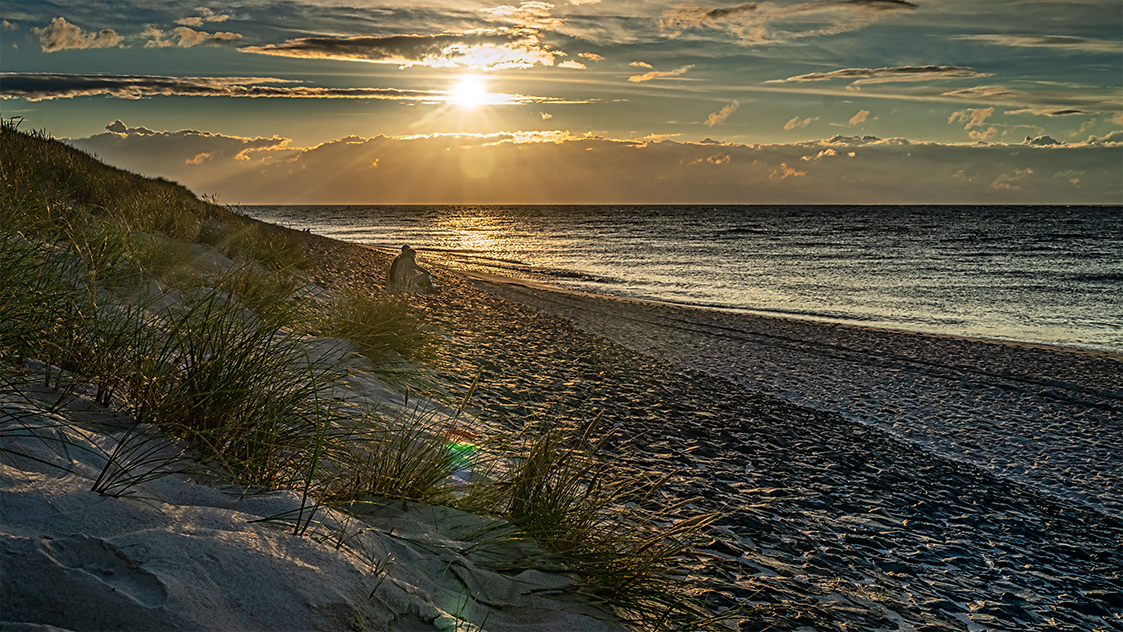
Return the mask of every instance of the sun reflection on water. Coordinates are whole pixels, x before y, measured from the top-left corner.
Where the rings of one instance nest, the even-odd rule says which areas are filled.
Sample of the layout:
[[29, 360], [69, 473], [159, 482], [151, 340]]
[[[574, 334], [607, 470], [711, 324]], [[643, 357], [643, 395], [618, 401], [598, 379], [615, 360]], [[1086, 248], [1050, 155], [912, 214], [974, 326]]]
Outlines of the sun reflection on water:
[[535, 249], [541, 237], [535, 232], [531, 232], [523, 222], [513, 222], [510, 218], [484, 212], [473, 208], [470, 212], [446, 214], [435, 221], [432, 249], [446, 253], [464, 255], [513, 264], [526, 265], [527, 255]]

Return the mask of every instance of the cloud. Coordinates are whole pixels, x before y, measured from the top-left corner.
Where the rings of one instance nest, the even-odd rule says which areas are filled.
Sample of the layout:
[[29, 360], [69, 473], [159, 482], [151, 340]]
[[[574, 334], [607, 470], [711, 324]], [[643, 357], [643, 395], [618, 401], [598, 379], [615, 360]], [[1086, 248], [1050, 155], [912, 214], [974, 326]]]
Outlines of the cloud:
[[989, 73], [980, 73], [969, 67], [927, 65], [929, 66], [912, 66], [877, 68], [878, 69], [860, 68], [842, 69], [824, 73], [812, 73], [766, 82], [773, 83], [820, 81], [838, 79], [853, 79], [852, 85], [858, 85], [893, 82], [947, 79], [980, 78], [993, 76]]
[[768, 177], [784, 179], [791, 177], [804, 177], [808, 175], [808, 172], [802, 171], [789, 167], [786, 163], [781, 163], [779, 167], [771, 169]]
[[1031, 89], [1017, 89], [1001, 85], [983, 85], [947, 91], [928, 91], [913, 93], [901, 90], [897, 97], [931, 100], [973, 101], [1014, 107], [1017, 113], [1030, 113], [1051, 116], [1060, 116], [1070, 114], [1117, 113], [1121, 106], [1118, 91], [1107, 88], [1044, 84], [1038, 83], [1042, 86]]
[[578, 69], [583, 70], [587, 68], [583, 63], [573, 60], [568, 60], [558, 64], [558, 68], [563, 68]]
[[[157, 96], [216, 96], [254, 98], [327, 98], [370, 99], [417, 103], [446, 103], [455, 99], [455, 95], [447, 91], [425, 90], [402, 90], [390, 88], [326, 88], [290, 85], [295, 81], [271, 78], [237, 77], [172, 77], [116, 75], [81, 75], [46, 73], [0, 73], [0, 98], [8, 99], [19, 98], [34, 101], [102, 95], [129, 99], [139, 99]], [[539, 103], [564, 104], [587, 103], [583, 101], [530, 96], [517, 94], [491, 94], [490, 103], [498, 105], [509, 105]]]
[[1110, 147], [1123, 148], [1123, 130], [1117, 130], [1107, 134], [1103, 137], [1091, 136], [1085, 141], [1068, 145], [1070, 147]]
[[62, 17], [57, 17], [48, 26], [41, 28], [33, 28], [32, 32], [38, 35], [43, 52], [53, 52], [61, 50], [72, 49], [107, 48], [120, 46], [123, 40], [114, 30], [108, 29], [101, 30], [96, 34], [87, 34], [79, 27], [69, 23]]
[[801, 157], [801, 160], [809, 162], [817, 162], [824, 159], [833, 158], [845, 155], [852, 158], [857, 156], [857, 152], [851, 151], [844, 154], [837, 151], [833, 148], [828, 148], [818, 152], [815, 156], [807, 155]]
[[711, 113], [703, 124], [710, 127], [724, 122], [739, 108], [739, 102], [735, 100], [733, 102], [725, 106], [717, 112]]
[[703, 157], [699, 157], [687, 163], [683, 163], [686, 167], [713, 165], [723, 165], [732, 162], [732, 155], [722, 153], [718, 153]]
[[1024, 96], [1026, 93], [999, 85], [984, 85], [944, 92], [942, 96], [970, 99], [984, 99], [1007, 98]]
[[859, 146], [880, 145], [892, 143], [910, 145], [909, 141], [902, 139], [882, 139], [871, 135], [859, 136], [836, 135], [821, 142], [830, 146], [843, 146], [852, 147]]
[[190, 169], [207, 163], [220, 164], [230, 161], [236, 164], [250, 162], [250, 152], [284, 150], [291, 141], [282, 137], [239, 137], [192, 130], [184, 130], [173, 132], [158, 131], [143, 127], [130, 127], [119, 119], [105, 127], [105, 133], [71, 143], [81, 148], [95, 146], [110, 153], [126, 149], [136, 163], [148, 164], [148, 169], [156, 169], [166, 172], [176, 172], [182, 169]]
[[959, 122], [965, 123], [965, 129], [970, 129], [973, 127], [982, 126], [985, 121], [994, 113], [994, 107], [982, 109], [972, 109], [964, 111], [958, 111], [949, 116], [948, 123]]
[[559, 18], [552, 16], [553, 5], [548, 3], [532, 1], [533, 2], [523, 2], [518, 8], [505, 5], [490, 9], [483, 10], [484, 14], [489, 21], [503, 22], [512, 24], [519, 28], [536, 30], [557, 30], [565, 23]]
[[827, 148], [829, 149], [822, 150], [814, 156], [809, 156], [811, 155], [801, 157], [801, 160], [808, 161], [815, 161], [830, 157], [834, 157], [839, 155], [837, 151], [832, 148]]
[[179, 39], [178, 46], [185, 48], [192, 47], [207, 41], [209, 34], [204, 32], [196, 31], [184, 26], [180, 26], [172, 30]]
[[592, 61], [603, 61], [604, 57], [598, 54], [589, 52], [579, 53], [578, 56]]
[[979, 41], [1009, 47], [1036, 48], [1046, 48], [1057, 51], [1123, 54], [1123, 42], [1116, 40], [1106, 40], [1078, 37], [1051, 35], [1008, 34], [978, 34], [957, 36], [952, 39], [958, 40]]
[[1041, 135], [1036, 137], [1026, 136], [1022, 144], [1037, 147], [1066, 147], [1070, 148], [1081, 147], [1110, 147], [1123, 148], [1123, 130], [1117, 130], [1100, 137], [1094, 135], [1090, 136], [1084, 141], [1072, 143], [1065, 143], [1057, 140], [1047, 135]]
[[788, 121], [784, 126], [783, 130], [791, 130], [800, 127], [805, 127], [815, 121], [819, 120], [819, 116], [813, 117], [809, 117], [805, 119], [801, 119], [797, 116]]
[[743, 15], [755, 11], [759, 8], [760, 3], [748, 3], [725, 8], [708, 8], [695, 5], [690, 5], [678, 7], [668, 10], [664, 15], [664, 25], [668, 28], [681, 28], [716, 22]]
[[977, 73], [976, 77], [987, 76], [968, 67], [946, 66], [915, 66], [895, 68], [856, 68], [794, 76], [784, 79], [767, 81], [768, 86], [760, 86], [760, 91], [826, 94], [838, 88], [804, 87], [809, 82], [820, 82], [832, 79], [854, 79], [855, 83], [846, 86], [847, 90], [860, 88], [862, 83], [880, 83], [884, 85], [867, 93], [870, 97], [916, 101], [947, 102], [966, 101], [990, 105], [1008, 106], [1021, 112], [1048, 115], [1083, 114], [1098, 114], [1115, 115], [1123, 106], [1118, 90], [1108, 84], [1092, 85], [1069, 82], [1019, 81], [1016, 87], [999, 84], [988, 84], [951, 88], [925, 79], [961, 79]]
[[[242, 138], [189, 130], [162, 132], [114, 122], [106, 133], [67, 141], [120, 167], [179, 181], [194, 191], [214, 193], [240, 204], [555, 203], [695, 203], [976, 204], [1117, 203], [1123, 193], [1119, 175], [1123, 170], [1123, 132], [1091, 143], [1047, 146], [993, 143], [938, 144], [862, 136], [844, 136], [783, 144], [690, 143], [671, 140], [625, 140], [553, 130], [483, 134], [434, 134], [405, 137], [346, 137], [309, 147], [293, 147], [285, 138]], [[489, 177], [477, 177], [482, 164], [489, 166]]]
[[1011, 115], [1020, 114], [1029, 114], [1053, 117], [1059, 116], [1078, 115], [1088, 114], [1088, 112], [1076, 109], [1039, 109], [1027, 108], [1018, 110], [1010, 110], [1004, 113]]
[[216, 32], [210, 34], [206, 41], [207, 43], [222, 44], [236, 42], [244, 37], [240, 34], [229, 32]]
[[633, 61], [628, 64], [629, 66], [636, 67], [651, 69], [654, 67], [652, 65], [642, 61]]
[[173, 47], [190, 48], [202, 44], [222, 45], [234, 43], [243, 38], [241, 34], [226, 32], [209, 33], [192, 29], [184, 26], [173, 28], [171, 36], [176, 40], [168, 39], [169, 35], [150, 24], [139, 36], [146, 39], [145, 48], [158, 48]]
[[655, 71], [639, 75], [630, 76], [628, 79], [629, 82], [637, 83], [644, 82], [659, 78], [679, 76], [685, 73], [693, 67], [693, 65], [688, 65], [671, 71]]
[[242, 47], [241, 52], [301, 58], [343, 60], [398, 65], [404, 68], [416, 65], [438, 68], [463, 67], [482, 69], [528, 68], [538, 65], [554, 66], [555, 53], [542, 43], [536, 34], [523, 31], [496, 31], [476, 34], [400, 35], [385, 37], [312, 38], [293, 39], [281, 44]]
[[971, 139], [978, 141], [983, 141], [991, 139], [996, 135], [997, 131], [995, 127], [990, 127], [984, 131], [969, 131], [968, 134]]
[[918, 5], [904, 0], [844, 0], [833, 4], [849, 5], [863, 8], [870, 11], [887, 11], [904, 9], [911, 10], [918, 8]]
[[1015, 169], [1013, 173], [1004, 173], [1000, 175], [992, 182], [991, 187], [997, 190], [1012, 191], [1020, 188], [1018, 182], [1035, 173], [1032, 168], [1026, 168], [1024, 169]]
[[862, 109], [852, 117], [849, 121], [849, 125], [854, 126], [862, 123], [866, 121], [870, 113], [868, 110]]
[[[786, 4], [759, 2], [741, 4], [731, 7], [706, 7], [692, 4], [675, 7], [665, 12], [661, 24], [662, 28], [673, 31], [676, 36], [688, 30], [703, 28], [726, 30], [733, 34], [744, 44], [764, 44], [820, 35], [832, 35], [859, 29], [880, 19], [891, 12], [916, 9], [918, 5], [902, 0], [827, 0], [827, 1]], [[819, 20], [820, 26], [813, 25], [802, 31], [786, 31], [775, 27], [775, 23], [783, 23], [790, 28], [793, 18]]]
[[542, 120], [547, 120], [551, 119], [553, 115], [545, 112], [539, 112], [540, 116]]
[[1083, 171], [1063, 170], [1054, 174], [1053, 178], [1058, 179], [1056, 178], [1064, 179], [1074, 185], [1079, 185], [1081, 181], [1081, 177], [1084, 173]]
[[184, 18], [175, 21], [176, 23], [184, 26], [195, 27], [201, 26], [207, 22], [223, 22], [229, 19], [229, 14], [217, 14], [212, 10], [206, 7], [199, 7], [195, 10], [201, 15], [197, 16]]
[[1031, 137], [1027, 136], [1023, 144], [1034, 146], [1058, 146], [1064, 144], [1048, 136], [1043, 135], [1036, 137]]

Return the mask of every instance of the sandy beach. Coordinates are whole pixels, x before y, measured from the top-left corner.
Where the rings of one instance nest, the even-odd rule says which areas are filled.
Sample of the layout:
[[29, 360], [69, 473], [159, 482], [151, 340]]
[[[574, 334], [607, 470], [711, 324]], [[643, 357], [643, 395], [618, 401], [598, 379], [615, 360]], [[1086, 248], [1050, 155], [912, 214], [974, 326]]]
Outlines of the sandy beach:
[[[689, 499], [691, 509], [723, 512], [710, 543], [702, 549], [704, 598], [716, 611], [739, 604], [759, 609], [738, 624], [741, 630], [840, 631], [1123, 630], [1123, 494], [1119, 448], [1123, 432], [1123, 358], [1115, 354], [923, 335], [708, 311], [559, 292], [518, 282], [433, 268], [440, 292], [409, 299], [444, 340], [429, 373], [455, 397], [481, 376], [469, 410], [496, 433], [529, 416], [581, 424], [601, 413], [603, 427], [616, 431], [610, 454], [619, 469], [672, 475], [663, 492], [668, 503]], [[513, 580], [486, 573], [487, 557], [534, 552], [476, 550], [461, 538], [487, 520], [444, 510], [384, 506], [378, 519], [398, 527], [363, 532], [367, 549], [385, 553], [367, 560], [333, 554], [328, 539], [296, 538], [254, 521], [298, 506], [295, 494], [233, 499], [209, 487], [162, 478], [159, 501], [127, 500], [129, 532], [123, 535], [110, 506], [121, 501], [82, 492], [85, 472], [54, 478], [40, 465], [19, 462], [20, 471], [5, 469], [5, 596], [16, 586], [31, 585], [5, 615], [42, 611], [53, 585], [74, 597], [44, 624], [73, 629], [255, 628], [286, 629], [465, 629], [450, 615], [464, 591], [483, 594], [498, 614], [475, 630], [618, 629], [616, 625], [577, 605], [524, 597], [528, 586], [550, 589], [552, 579], [530, 572]], [[385, 253], [308, 234], [305, 238], [318, 267], [312, 282], [326, 288], [346, 283], [380, 292], [390, 257]], [[235, 548], [262, 552], [260, 565], [234, 570]], [[381, 589], [368, 565], [395, 556]], [[270, 594], [289, 605], [278, 615], [262, 615]], [[44, 625], [3, 624], [1, 630], [47, 629]], [[176, 560], [191, 559], [186, 576], [175, 569]], [[35, 560], [12, 571], [11, 559]], [[347, 522], [347, 517], [330, 513], [323, 521]], [[264, 552], [283, 552], [281, 565]]]
[[617, 457], [621, 466], [677, 474], [667, 492], [676, 498], [697, 498], [697, 507], [729, 512], [712, 547], [711, 601], [716, 607], [740, 603], [766, 604], [766, 617], [742, 625], [746, 630], [1123, 630], [1123, 529], [1118, 446], [1123, 428], [1123, 359], [1119, 354], [889, 331], [718, 312], [552, 291], [525, 282], [437, 271], [441, 294], [421, 299], [430, 320], [449, 336], [445, 377], [463, 390], [478, 369], [484, 373], [475, 401], [482, 417], [502, 410], [586, 419], [601, 411], [622, 437]]
[[608, 338], [635, 351], [693, 369], [812, 408], [836, 412], [850, 420], [880, 428], [948, 458], [971, 463], [1002, 477], [1042, 487], [1055, 495], [1101, 510], [1116, 518], [1123, 518], [1123, 456], [1113, 446], [1123, 445], [1123, 354], [992, 340], [962, 338], [850, 326], [806, 320], [781, 319], [551, 290], [542, 286], [477, 274], [471, 275], [477, 288], [563, 318], [582, 330]]

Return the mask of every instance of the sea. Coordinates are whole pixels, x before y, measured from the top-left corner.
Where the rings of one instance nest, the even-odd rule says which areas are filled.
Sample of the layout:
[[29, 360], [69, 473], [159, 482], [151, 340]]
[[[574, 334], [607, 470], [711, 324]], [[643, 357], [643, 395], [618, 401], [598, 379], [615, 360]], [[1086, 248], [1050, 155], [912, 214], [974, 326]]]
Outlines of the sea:
[[713, 206], [709, 205], [503, 206], [435, 205], [413, 206], [289, 206], [240, 206], [239, 211], [268, 222], [397, 253], [405, 243], [419, 252], [419, 264], [478, 271], [535, 281], [563, 289], [706, 308], [922, 332], [1046, 344], [1123, 352], [1123, 206]]

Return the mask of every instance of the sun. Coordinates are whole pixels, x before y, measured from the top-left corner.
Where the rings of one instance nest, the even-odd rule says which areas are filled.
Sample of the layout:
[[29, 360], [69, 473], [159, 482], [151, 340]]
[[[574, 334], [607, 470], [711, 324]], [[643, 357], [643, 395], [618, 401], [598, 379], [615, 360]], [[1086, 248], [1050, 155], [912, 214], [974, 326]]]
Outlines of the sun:
[[479, 78], [472, 76], [468, 76], [460, 79], [450, 93], [450, 99], [452, 103], [464, 107], [475, 107], [487, 103], [489, 96], [483, 83]]

